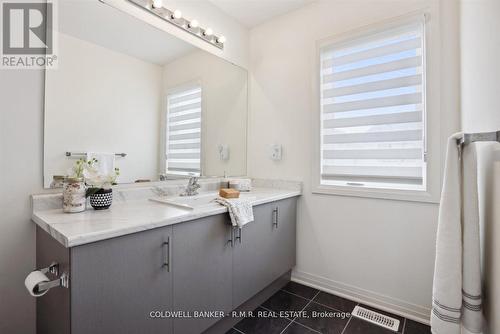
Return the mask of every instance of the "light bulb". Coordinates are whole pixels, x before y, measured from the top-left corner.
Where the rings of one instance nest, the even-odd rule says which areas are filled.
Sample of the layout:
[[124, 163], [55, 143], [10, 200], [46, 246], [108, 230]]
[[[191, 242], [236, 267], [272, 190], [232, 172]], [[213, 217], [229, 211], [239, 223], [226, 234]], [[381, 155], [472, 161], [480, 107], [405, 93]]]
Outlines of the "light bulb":
[[175, 10], [172, 15], [172, 17], [171, 15], [172, 19], [181, 19], [182, 17], [182, 12], [179, 10]]
[[197, 28], [199, 25], [198, 21], [194, 19], [193, 20], [192, 19], [188, 25], [189, 28]]
[[213, 34], [213, 32], [211, 28], [206, 28], [203, 34], [208, 37], [212, 36]]
[[217, 42], [221, 44], [223, 44], [227, 41], [226, 40], [225, 36], [221, 35], [221, 36], [217, 38]]
[[163, 0], [153, 0], [152, 5], [153, 8], [161, 8], [163, 4], [162, 1]]

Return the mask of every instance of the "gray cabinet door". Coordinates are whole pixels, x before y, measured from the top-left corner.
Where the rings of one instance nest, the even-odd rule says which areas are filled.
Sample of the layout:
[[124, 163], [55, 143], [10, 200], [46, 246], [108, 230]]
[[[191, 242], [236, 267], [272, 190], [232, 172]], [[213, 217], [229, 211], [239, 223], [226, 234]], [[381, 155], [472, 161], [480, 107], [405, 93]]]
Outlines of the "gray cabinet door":
[[273, 202], [254, 207], [254, 221], [246, 225], [241, 229], [235, 228], [235, 235], [239, 236], [241, 232], [241, 238], [235, 240], [233, 255], [233, 308], [237, 307], [260, 291], [273, 281], [271, 273], [273, 263], [272, 259], [273, 241], [272, 234], [273, 230], [272, 219]]
[[194, 312], [213, 311], [230, 312], [232, 305], [231, 295], [232, 281], [232, 250], [229, 241], [231, 237], [231, 226], [227, 214], [221, 214], [175, 225], [173, 229], [172, 258], [172, 267], [174, 283], [174, 311], [189, 312], [191, 317], [174, 319], [174, 330], [175, 334], [188, 333], [200, 333], [221, 319], [213, 314], [207, 317], [195, 317]]
[[172, 279], [171, 271], [165, 263], [169, 262], [169, 245], [165, 243], [172, 239], [172, 227], [164, 227], [71, 248], [71, 334], [108, 334], [112, 333], [129, 334], [139, 334], [172, 333], [172, 319], [166, 318], [153, 318], [149, 316], [152, 311], [168, 311], [172, 309]]
[[254, 207], [254, 215], [255, 221], [244, 226], [242, 230], [234, 229], [237, 236], [241, 231], [241, 238], [235, 242], [233, 254], [233, 307], [236, 308], [288, 271], [295, 265], [295, 245], [296, 237], [295, 233], [296, 199], [294, 198], [261, 205]]
[[273, 235], [273, 249], [271, 256], [273, 259], [273, 265], [271, 269], [274, 279], [275, 279], [287, 272], [296, 265], [296, 198], [288, 198], [274, 203], [274, 220], [272, 237]]

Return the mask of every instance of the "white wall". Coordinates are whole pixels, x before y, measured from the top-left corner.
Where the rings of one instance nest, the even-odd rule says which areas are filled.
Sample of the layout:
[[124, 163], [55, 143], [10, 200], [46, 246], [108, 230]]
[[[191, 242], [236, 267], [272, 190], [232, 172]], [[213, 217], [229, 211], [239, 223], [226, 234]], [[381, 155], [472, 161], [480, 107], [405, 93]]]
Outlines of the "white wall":
[[460, 4], [461, 60], [461, 94], [462, 124], [465, 131], [496, 131], [500, 129], [500, 67], [499, 63], [500, 49], [500, 39], [498, 34], [500, 30], [500, 2], [496, 0], [462, 0]]
[[121, 172], [118, 183], [131, 183], [139, 179], [156, 180], [160, 171], [158, 156], [159, 149], [160, 121], [162, 102], [162, 67], [97, 45], [71, 36], [59, 33], [59, 62], [57, 70], [47, 71], [45, 86], [46, 91], [45, 110], [44, 155], [44, 186], [49, 187], [53, 175], [65, 175], [77, 159], [65, 157], [65, 151], [80, 152], [127, 152], [126, 158], [116, 158], [116, 167], [120, 168]]
[[[460, 5], [461, 55], [461, 101], [463, 130], [469, 132], [500, 131], [500, 66], [497, 62], [500, 58], [500, 2], [496, 0], [461, 0]], [[483, 264], [485, 300], [485, 311], [490, 333], [500, 333], [500, 319], [498, 315], [500, 311], [500, 212], [498, 204], [500, 197], [500, 145], [483, 143], [478, 146], [479, 172], [480, 176], [479, 189], [481, 212], [483, 251]]]
[[[30, 221], [31, 213], [29, 194], [41, 192], [43, 187], [42, 167], [43, 147], [43, 113], [44, 79], [43, 72], [31, 70], [0, 70], [0, 185], [2, 189], [0, 193], [0, 252], [0, 333], [16, 333], [31, 334], [35, 333], [35, 300], [27, 294], [23, 284], [25, 276], [35, 267], [35, 233], [34, 224]], [[232, 35], [226, 34], [233, 42], [229, 59], [239, 64], [244, 64], [247, 58], [245, 45], [247, 38], [247, 31], [235, 23], [232, 19], [219, 14], [217, 18], [209, 13], [205, 15], [201, 10], [196, 15], [200, 23], [216, 19], [223, 31], [230, 30]], [[190, 14], [185, 9], [185, 15]]]
[[[171, 90], [190, 83], [199, 82], [202, 87], [202, 171], [203, 176], [225, 175], [236, 176], [246, 175], [247, 141], [248, 84], [248, 75], [247, 71], [205, 51], [199, 50], [182, 57], [164, 66], [164, 97]], [[227, 144], [229, 148], [229, 160], [220, 160], [218, 149], [218, 144]]]
[[30, 222], [31, 212], [29, 194], [42, 190], [43, 120], [43, 72], [31, 70], [24, 71], [8, 70], [0, 70], [0, 198], [0, 333], [35, 333], [35, 303], [24, 287], [24, 277], [35, 267], [35, 231], [34, 224]]
[[[434, 204], [311, 194], [311, 180], [312, 122], [314, 117], [312, 83], [314, 76], [316, 41], [370, 24], [425, 8], [431, 13], [431, 23], [434, 37], [431, 47], [439, 49], [441, 45], [450, 49], [445, 54], [450, 57], [442, 63], [443, 87], [441, 107], [430, 112], [440, 113], [443, 144], [449, 134], [458, 129], [457, 95], [458, 85], [446, 81], [456, 77], [457, 63], [457, 48], [456, 10], [451, 3], [443, 3], [443, 18], [440, 18], [440, 1], [372, 1], [368, 0], [330, 1], [324, 0], [310, 5], [252, 29], [250, 33], [250, 93], [249, 172], [252, 177], [295, 179], [304, 181], [304, 194], [299, 202], [298, 215], [298, 261], [294, 278], [318, 286], [426, 321], [430, 311], [435, 242], [438, 206]], [[283, 161], [277, 162], [268, 159], [268, 146], [275, 143], [284, 144]], [[439, 37], [440, 20], [449, 25]]]

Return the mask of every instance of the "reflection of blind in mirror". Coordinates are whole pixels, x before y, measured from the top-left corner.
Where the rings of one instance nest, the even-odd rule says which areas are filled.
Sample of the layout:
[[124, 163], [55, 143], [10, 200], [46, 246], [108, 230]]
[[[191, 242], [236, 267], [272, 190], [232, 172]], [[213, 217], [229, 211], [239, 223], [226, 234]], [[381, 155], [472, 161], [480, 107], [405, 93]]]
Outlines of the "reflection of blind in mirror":
[[425, 126], [424, 75], [425, 71], [424, 52], [423, 23], [419, 21], [412, 24], [325, 46], [321, 52], [321, 183], [328, 185], [349, 185], [354, 182], [375, 187], [421, 190], [425, 188]]
[[175, 92], [167, 95], [167, 117], [166, 172], [169, 174], [186, 175], [194, 174], [199, 176], [201, 172], [201, 104], [202, 93], [201, 86], [197, 85], [188, 88], [175, 90]]

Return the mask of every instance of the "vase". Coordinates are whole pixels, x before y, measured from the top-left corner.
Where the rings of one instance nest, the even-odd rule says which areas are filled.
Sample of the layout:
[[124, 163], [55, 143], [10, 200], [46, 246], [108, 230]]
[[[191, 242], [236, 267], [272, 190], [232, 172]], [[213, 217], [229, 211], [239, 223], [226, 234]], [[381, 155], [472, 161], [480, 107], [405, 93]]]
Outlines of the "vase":
[[69, 177], [65, 178], [63, 186], [63, 212], [68, 213], [75, 213], [85, 211], [86, 200], [85, 196], [86, 192], [85, 184], [83, 178], [75, 177]]
[[94, 193], [95, 194], [90, 195], [90, 203], [92, 207], [96, 210], [101, 210], [108, 209], [111, 205], [113, 196], [112, 189], [101, 189]]

